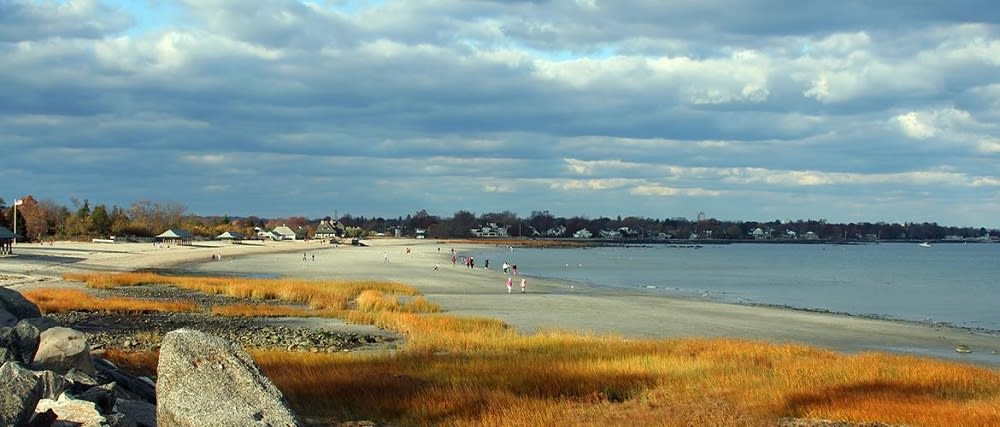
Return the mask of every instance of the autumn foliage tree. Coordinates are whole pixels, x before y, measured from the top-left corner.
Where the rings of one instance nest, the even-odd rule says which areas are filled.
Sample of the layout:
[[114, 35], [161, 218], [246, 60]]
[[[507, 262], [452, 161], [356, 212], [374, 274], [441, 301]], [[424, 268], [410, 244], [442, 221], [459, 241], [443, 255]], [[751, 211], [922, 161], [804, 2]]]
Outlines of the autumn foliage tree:
[[19, 234], [21, 234], [28, 240], [39, 240], [48, 234], [48, 225], [46, 212], [32, 196], [30, 194], [22, 199], [23, 203], [19, 206], [14, 206], [17, 211], [17, 226]]

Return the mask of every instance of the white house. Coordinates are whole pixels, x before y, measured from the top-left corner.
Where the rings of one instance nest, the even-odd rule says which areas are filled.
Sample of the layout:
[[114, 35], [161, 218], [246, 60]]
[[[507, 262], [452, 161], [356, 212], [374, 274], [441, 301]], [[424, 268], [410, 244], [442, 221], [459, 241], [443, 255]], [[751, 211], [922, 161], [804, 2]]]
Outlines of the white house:
[[573, 237], [579, 239], [588, 239], [593, 237], [593, 234], [588, 230], [584, 228], [573, 233]]
[[319, 224], [314, 235], [314, 238], [319, 239], [334, 239], [345, 236], [345, 227], [336, 220], [328, 220], [322, 219]]
[[295, 230], [285, 225], [281, 225], [283, 226], [275, 227], [271, 232], [271, 238], [274, 240], [299, 240], [303, 239], [305, 235], [305, 231], [300, 228]]
[[751, 232], [751, 236], [755, 239], [764, 239], [766, 238], [766, 234], [760, 227], [756, 228]]
[[561, 225], [550, 229], [545, 232], [545, 235], [549, 237], [559, 237], [565, 235], [567, 230], [565, 226]]
[[507, 227], [501, 227], [494, 223], [490, 223], [487, 225], [483, 226], [479, 228], [474, 228], [470, 230], [470, 234], [475, 237], [508, 237]]

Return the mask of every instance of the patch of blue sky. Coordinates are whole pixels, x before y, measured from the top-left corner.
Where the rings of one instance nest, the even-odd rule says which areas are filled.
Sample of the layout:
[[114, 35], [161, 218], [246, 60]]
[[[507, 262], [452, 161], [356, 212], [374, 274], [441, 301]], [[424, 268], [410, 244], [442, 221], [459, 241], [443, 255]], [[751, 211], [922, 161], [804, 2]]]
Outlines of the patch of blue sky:
[[136, 36], [147, 33], [178, 25], [179, 6], [174, 2], [167, 0], [105, 0], [105, 3], [126, 10], [132, 17], [134, 24], [130, 29], [124, 33], [128, 36]]
[[303, 2], [315, 5], [349, 15], [356, 15], [370, 10], [388, 3], [388, 0], [314, 0]]
[[618, 50], [613, 46], [607, 46], [576, 50], [560, 49], [547, 50], [525, 46], [512, 46], [511, 47], [525, 52], [536, 58], [542, 59], [553, 62], [563, 62], [584, 59], [590, 59], [601, 60], [611, 58], [618, 54]]

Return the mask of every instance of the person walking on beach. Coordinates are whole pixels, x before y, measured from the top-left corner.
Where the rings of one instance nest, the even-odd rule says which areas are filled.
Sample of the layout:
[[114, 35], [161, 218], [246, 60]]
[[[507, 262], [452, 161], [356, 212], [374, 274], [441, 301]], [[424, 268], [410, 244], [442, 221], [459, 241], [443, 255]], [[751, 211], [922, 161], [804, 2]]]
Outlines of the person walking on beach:
[[485, 259], [484, 266], [485, 269], [489, 269], [489, 259]]
[[456, 261], [457, 259], [455, 255], [452, 255], [451, 260], [454, 268], [456, 265]]
[[511, 277], [508, 276], [506, 282], [506, 286], [509, 294], [510, 294], [512, 290], [512, 286], [513, 282]]
[[502, 270], [504, 274], [507, 274], [509, 268], [509, 264], [505, 261], [502, 265]]
[[513, 264], [511, 268], [512, 269], [512, 273], [513, 275], [517, 275], [517, 265], [515, 264]]
[[521, 293], [525, 293], [526, 289], [526, 279], [522, 276], [520, 283]]
[[389, 262], [388, 259], [388, 253], [386, 252], [384, 252], [384, 263], [388, 263]]

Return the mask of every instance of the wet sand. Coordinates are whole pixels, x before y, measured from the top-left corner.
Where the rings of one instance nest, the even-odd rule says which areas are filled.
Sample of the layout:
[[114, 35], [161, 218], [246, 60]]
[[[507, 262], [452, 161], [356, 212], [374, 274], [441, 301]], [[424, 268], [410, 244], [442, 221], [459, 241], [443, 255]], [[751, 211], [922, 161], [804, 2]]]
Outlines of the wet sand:
[[[977, 333], [966, 329], [765, 307], [730, 304], [585, 286], [566, 282], [528, 278], [527, 294], [519, 293], [519, 278], [515, 278], [514, 293], [509, 295], [504, 284], [506, 277], [495, 264], [490, 270], [451, 265], [450, 251], [453, 247], [460, 254], [474, 246], [424, 240], [386, 239], [366, 241], [368, 247], [339, 246], [313, 242], [256, 242], [252, 245], [235, 245], [207, 242], [197, 247], [158, 248], [148, 244], [57, 243], [51, 246], [18, 245], [15, 257], [0, 258], [0, 283], [17, 289], [59, 283], [63, 271], [126, 271], [143, 268], [181, 267], [207, 273], [238, 274], [260, 274], [317, 279], [333, 278], [393, 280], [416, 287], [432, 301], [443, 306], [448, 314], [500, 319], [525, 334], [554, 330], [635, 338], [728, 337], [770, 341], [802, 343], [845, 352], [877, 351], [909, 354], [1000, 367], [1000, 337]], [[954, 352], [958, 344], [973, 348], [971, 355]], [[213, 254], [222, 254], [222, 261], [210, 261]]]

